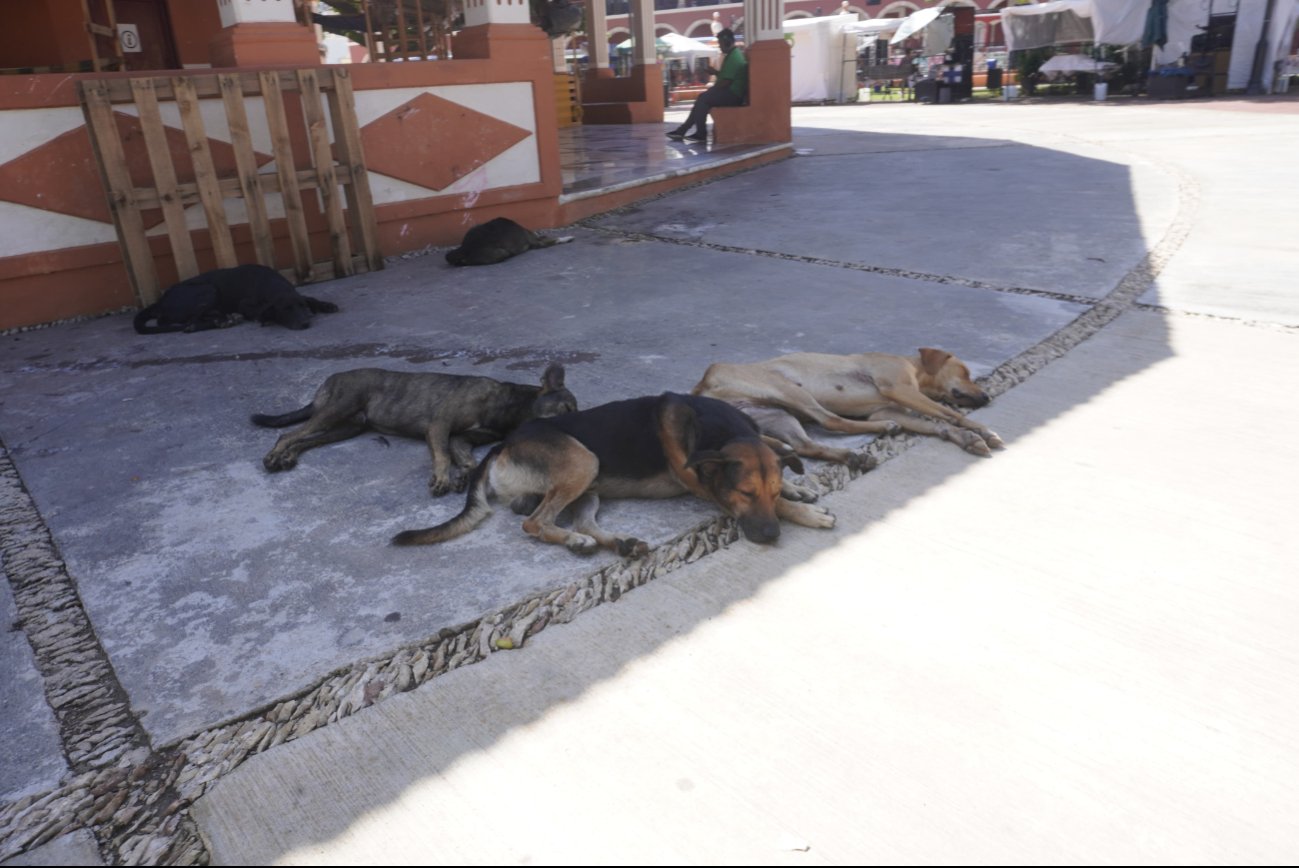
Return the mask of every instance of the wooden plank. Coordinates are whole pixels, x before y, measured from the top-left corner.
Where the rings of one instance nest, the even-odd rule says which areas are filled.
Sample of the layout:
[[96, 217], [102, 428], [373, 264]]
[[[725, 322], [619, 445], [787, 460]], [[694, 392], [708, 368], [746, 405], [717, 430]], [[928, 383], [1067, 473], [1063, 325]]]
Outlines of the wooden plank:
[[279, 79], [274, 72], [263, 71], [258, 73], [261, 80], [266, 115], [270, 132], [284, 210], [294, 257], [294, 269], [301, 282], [309, 277], [311, 269], [311, 259], [308, 230], [302, 200], [297, 181], [291, 142]]
[[350, 215], [360, 248], [371, 271], [383, 269], [383, 258], [379, 249], [377, 223], [364, 158], [349, 70], [341, 67], [333, 70], [333, 87], [328, 93], [331, 117], [334, 125], [334, 135], [339, 161], [345, 167], [349, 182], [345, 187]]
[[152, 254], [145, 231], [140, 210], [135, 201], [134, 190], [107, 89], [102, 81], [85, 80], [78, 83], [83, 111], [87, 119], [87, 127], [121, 246], [125, 266], [137, 298], [142, 306], [153, 303], [161, 294]]
[[195, 186], [204, 211], [216, 261], [216, 266], [222, 268], [234, 267], [238, 263], [207, 135], [191, 79], [185, 76], [173, 76], [171, 82], [195, 174]]
[[315, 182], [329, 230], [331, 252], [336, 277], [351, 274], [351, 246], [342, 208], [328, 129], [326, 125], [316, 69], [298, 69], [298, 78], [302, 95], [301, 103], [311, 148], [316, 177]]
[[224, 107], [238, 174], [237, 182], [242, 195], [258, 262], [263, 265], [274, 267], [274, 254], [270, 223], [267, 214], [261, 177], [259, 172], [247, 116], [243, 90], [239, 76], [226, 73], [217, 76]]
[[397, 14], [396, 35], [399, 42], [399, 52], [403, 61], [409, 60], [409, 47], [408, 34], [403, 0], [396, 0], [396, 10]]
[[182, 280], [200, 273], [179, 192], [168, 141], [155, 93], [152, 80], [147, 78], [130, 78], [142, 128], [144, 140], [165, 220], [166, 227], [179, 277]]
[[427, 41], [426, 29], [423, 12], [423, 4], [417, 0], [414, 5], [417, 20], [416, 25], [416, 31], [418, 35], [418, 42], [422, 61], [427, 60], [429, 55], [429, 47]]

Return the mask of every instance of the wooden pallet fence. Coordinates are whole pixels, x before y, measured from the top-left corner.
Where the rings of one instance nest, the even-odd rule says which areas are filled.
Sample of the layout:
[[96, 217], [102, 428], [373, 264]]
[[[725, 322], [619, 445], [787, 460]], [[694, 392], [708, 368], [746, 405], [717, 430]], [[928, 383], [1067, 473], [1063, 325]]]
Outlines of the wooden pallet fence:
[[[257, 263], [276, 267], [267, 197], [277, 193], [281, 198], [293, 262], [287, 273], [301, 283], [383, 268], [376, 222], [347, 69], [306, 68], [293, 70], [91, 79], [79, 83], [80, 99], [130, 279], [142, 306], [153, 302], [161, 293], [143, 213], [160, 209], [178, 276], [183, 280], [201, 271], [185, 212], [194, 205], [201, 205], [217, 268], [239, 265], [226, 202], [242, 199]], [[147, 185], [137, 185], [128, 169], [127, 147], [116, 117], [120, 106], [133, 106], [140, 124], [151, 176]], [[204, 100], [219, 100], [233, 153], [234, 169], [221, 173], [214, 159], [201, 108]], [[261, 97], [275, 173], [260, 172], [249, 120], [249, 99]], [[330, 259], [313, 262], [304, 192], [315, 191], [329, 238]], [[191, 172], [179, 171], [161, 106], [173, 102], [179, 115]], [[300, 111], [306, 134], [305, 153], [299, 136], [297, 150], [289, 122], [292, 110]]]

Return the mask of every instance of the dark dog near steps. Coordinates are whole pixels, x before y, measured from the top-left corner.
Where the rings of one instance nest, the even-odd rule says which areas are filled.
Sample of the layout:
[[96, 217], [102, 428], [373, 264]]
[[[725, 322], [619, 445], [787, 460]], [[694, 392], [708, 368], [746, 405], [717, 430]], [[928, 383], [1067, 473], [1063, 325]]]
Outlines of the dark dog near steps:
[[134, 318], [134, 329], [141, 334], [199, 331], [232, 326], [246, 320], [279, 325], [295, 330], [308, 329], [313, 314], [338, 312], [337, 305], [299, 294], [293, 285], [273, 268], [254, 264], [214, 270], [202, 273], [169, 287], [158, 301], [140, 311]]
[[[490, 453], [471, 476], [465, 507], [458, 516], [431, 529], [404, 531], [393, 538], [394, 545], [439, 543], [468, 533], [490, 514], [492, 496], [510, 501], [515, 512], [532, 512], [523, 523], [524, 531], [544, 542], [564, 545], [576, 553], [588, 554], [603, 546], [625, 556], [639, 556], [649, 549], [640, 539], [610, 535], [595, 524], [600, 497], [664, 498], [689, 493], [716, 504], [737, 520], [742, 533], [750, 542], [773, 543], [780, 536], [779, 518], [811, 527], [832, 527], [835, 519], [823, 509], [781, 497], [783, 463], [802, 473], [802, 465], [788, 448], [778, 455], [747, 416], [719, 400], [670, 393], [604, 404], [591, 410], [527, 422]], [[571, 506], [572, 531], [555, 524], [560, 513]]]
[[551, 364], [544, 373], [539, 386], [503, 382], [486, 377], [433, 373], [408, 373], [369, 368], [341, 372], [328, 377], [308, 406], [279, 416], [252, 415], [252, 422], [263, 427], [281, 427], [306, 421], [305, 425], [281, 436], [262, 462], [270, 472], [292, 469], [304, 450], [354, 437], [367, 430], [427, 440], [434, 467], [428, 488], [433, 496], [464, 490], [468, 472], [475, 467], [471, 447], [499, 440], [526, 420], [575, 411], [578, 403], [564, 385], [565, 372], [561, 365]]
[[446, 253], [447, 262], [454, 266], [484, 265], [495, 264], [532, 249], [547, 247], [572, 241], [573, 237], [548, 238], [534, 233], [508, 218], [498, 217], [486, 223], [473, 227], [466, 233], [460, 247]]

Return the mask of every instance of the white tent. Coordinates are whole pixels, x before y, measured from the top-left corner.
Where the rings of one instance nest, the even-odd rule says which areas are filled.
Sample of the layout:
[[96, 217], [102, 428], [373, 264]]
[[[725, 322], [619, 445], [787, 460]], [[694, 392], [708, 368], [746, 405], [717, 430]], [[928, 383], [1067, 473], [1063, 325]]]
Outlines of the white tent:
[[[1053, 45], [1087, 42], [1116, 45], [1140, 44], [1151, 0], [1051, 0], [1045, 3], [1006, 7], [1000, 10], [1007, 47], [1010, 51]], [[1252, 72], [1255, 49], [1261, 35], [1267, 0], [1238, 0], [1228, 87], [1234, 89], [1247, 87]], [[1167, 43], [1154, 49], [1152, 61], [1155, 65], [1173, 63], [1190, 50], [1191, 39], [1208, 24], [1209, 6], [1202, 0], [1168, 0]], [[1299, 0], [1274, 0], [1260, 83], [1264, 89], [1271, 89], [1276, 60], [1283, 59], [1299, 19]]]
[[857, 96], [856, 63], [856, 37], [849, 27], [858, 23], [849, 15], [834, 15], [825, 17], [792, 19], [781, 23], [787, 39], [791, 39], [791, 98], [793, 102], [812, 102], [829, 100], [844, 101]]
[[[1252, 74], [1255, 50], [1261, 35], [1267, 0], [1239, 0], [1227, 86], [1234, 89], [1247, 87]], [[1276, 62], [1285, 60], [1296, 27], [1299, 23], [1299, 0], [1274, 0], [1260, 78], [1260, 83], [1264, 91], [1271, 91], [1274, 79]]]
[[[1045, 3], [1006, 7], [1000, 10], [1008, 51], [1081, 42], [1093, 42], [1111, 44], [1129, 44], [1140, 41], [1150, 0], [1051, 0]], [[1186, 5], [1199, 5], [1199, 0], [1190, 0]], [[1180, 0], [1170, 0], [1170, 6], [1178, 4]]]
[[718, 56], [720, 53], [719, 49], [692, 38], [687, 37], [676, 33], [668, 32], [656, 39], [656, 47], [666, 46], [666, 55], [673, 57], [687, 57], [693, 61], [694, 56]]

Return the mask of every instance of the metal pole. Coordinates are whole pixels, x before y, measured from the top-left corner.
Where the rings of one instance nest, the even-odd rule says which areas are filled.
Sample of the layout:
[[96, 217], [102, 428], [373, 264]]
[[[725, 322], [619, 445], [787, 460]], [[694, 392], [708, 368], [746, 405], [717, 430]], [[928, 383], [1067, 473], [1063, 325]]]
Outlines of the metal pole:
[[1246, 89], [1246, 95], [1259, 95], [1264, 93], [1262, 82], [1262, 74], [1267, 52], [1268, 38], [1273, 10], [1274, 0], [1267, 0], [1261, 32], [1255, 50], [1250, 79]]

